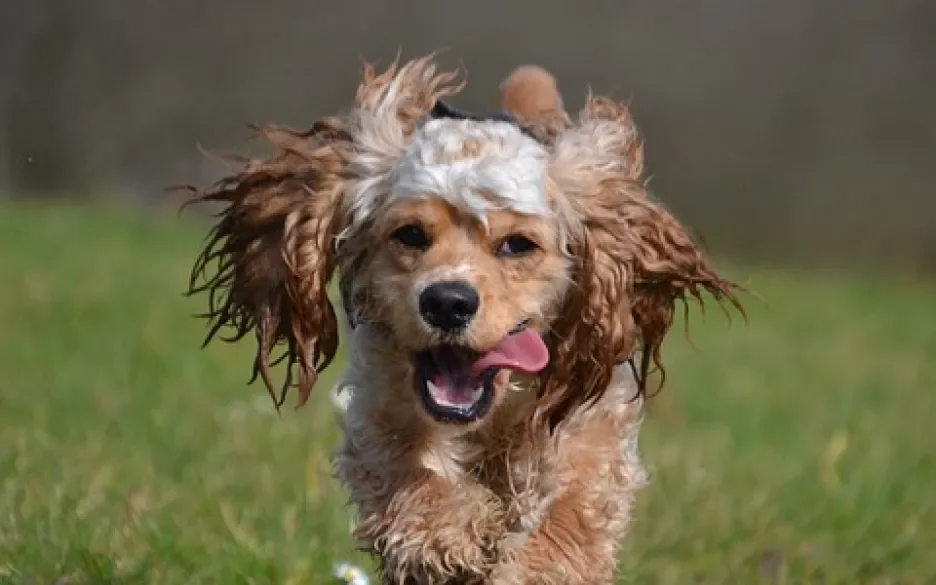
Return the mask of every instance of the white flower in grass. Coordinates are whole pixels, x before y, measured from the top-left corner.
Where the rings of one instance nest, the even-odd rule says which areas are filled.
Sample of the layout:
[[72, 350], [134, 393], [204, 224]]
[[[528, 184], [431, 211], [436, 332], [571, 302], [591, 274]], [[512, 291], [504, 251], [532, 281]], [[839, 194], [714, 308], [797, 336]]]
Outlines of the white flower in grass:
[[346, 413], [351, 396], [351, 392], [354, 390], [353, 386], [339, 383], [333, 386], [330, 393], [330, 397], [333, 404], [339, 411]]
[[335, 565], [333, 573], [343, 583], [350, 585], [370, 585], [370, 580], [365, 572], [360, 568], [347, 563], [342, 562]]

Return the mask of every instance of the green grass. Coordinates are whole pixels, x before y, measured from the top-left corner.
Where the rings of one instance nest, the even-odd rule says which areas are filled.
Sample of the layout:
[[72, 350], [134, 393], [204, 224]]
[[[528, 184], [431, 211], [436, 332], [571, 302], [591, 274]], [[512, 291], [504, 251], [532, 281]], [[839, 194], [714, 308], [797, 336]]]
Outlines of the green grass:
[[[183, 298], [188, 269], [205, 231], [196, 221], [168, 215], [133, 216], [105, 210], [0, 206], [0, 459], [0, 583], [325, 583], [335, 560], [368, 563], [350, 542], [344, 494], [329, 474], [328, 456], [339, 439], [325, 379], [306, 408], [276, 416], [261, 386], [246, 386], [252, 344], [199, 348], [205, 324], [189, 316], [202, 309], [202, 299]], [[651, 405], [640, 447], [652, 472], [622, 554], [623, 582], [663, 584], [788, 583], [936, 583], [936, 286], [915, 281], [735, 269], [766, 301], [749, 298], [750, 325], [737, 320], [730, 328], [716, 310], [694, 323], [691, 348], [677, 329], [668, 344], [669, 385]]]

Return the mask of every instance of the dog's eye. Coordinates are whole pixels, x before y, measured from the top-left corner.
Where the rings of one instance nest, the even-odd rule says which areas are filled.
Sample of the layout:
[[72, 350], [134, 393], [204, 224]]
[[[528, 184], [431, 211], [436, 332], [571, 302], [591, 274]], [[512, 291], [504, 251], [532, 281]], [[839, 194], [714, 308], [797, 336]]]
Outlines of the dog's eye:
[[497, 250], [497, 255], [503, 257], [515, 257], [527, 255], [539, 247], [532, 240], [520, 235], [511, 235], [502, 240]]
[[406, 225], [394, 231], [390, 236], [408, 248], [419, 249], [425, 249], [429, 247], [431, 243], [428, 236], [420, 226], [416, 225]]

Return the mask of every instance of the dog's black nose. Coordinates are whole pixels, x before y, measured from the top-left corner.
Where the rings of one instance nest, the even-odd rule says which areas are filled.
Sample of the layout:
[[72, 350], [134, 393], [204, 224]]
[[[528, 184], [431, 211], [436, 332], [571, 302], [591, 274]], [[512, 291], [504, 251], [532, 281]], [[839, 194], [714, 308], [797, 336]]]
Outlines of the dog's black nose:
[[419, 298], [419, 310], [426, 323], [441, 330], [449, 332], [464, 328], [472, 319], [479, 309], [480, 303], [480, 298], [476, 290], [465, 282], [439, 282], [431, 285], [424, 289]]

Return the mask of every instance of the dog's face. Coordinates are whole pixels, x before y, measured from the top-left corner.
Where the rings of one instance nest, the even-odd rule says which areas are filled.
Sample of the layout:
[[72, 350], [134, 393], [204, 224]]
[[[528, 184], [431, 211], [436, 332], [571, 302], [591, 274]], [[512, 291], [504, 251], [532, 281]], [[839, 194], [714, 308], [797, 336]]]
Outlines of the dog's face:
[[566, 116], [553, 83], [533, 83], [530, 69], [506, 85], [504, 106], [521, 114], [526, 132], [505, 121], [432, 119], [434, 104], [461, 89], [452, 73], [439, 73], [428, 57], [377, 74], [368, 67], [347, 119], [323, 118], [306, 134], [265, 127], [261, 133], [278, 149], [275, 157], [250, 161], [242, 171], [197, 196], [198, 200], [228, 203], [194, 267], [191, 291], [209, 291], [210, 337], [227, 326], [234, 341], [254, 332], [258, 343], [254, 369], [274, 395], [271, 371], [277, 346], [285, 344], [287, 365], [283, 393], [295, 382], [301, 404], [337, 352], [339, 330], [327, 287], [338, 267], [342, 294], [351, 321], [379, 325], [367, 339], [384, 344], [378, 369], [396, 377], [403, 363], [407, 380], [400, 380], [419, 412], [446, 424], [480, 422], [501, 402], [510, 372], [537, 372], [535, 419], [553, 427], [577, 407], [593, 402], [606, 390], [618, 365], [643, 349], [642, 375], [651, 360], [660, 367], [660, 345], [673, 322], [676, 302], [701, 298], [704, 292], [738, 307], [732, 284], [717, 275], [686, 229], [644, 190], [642, 145], [626, 105], [591, 96], [575, 122]]
[[447, 423], [468, 423], [482, 419], [498, 404], [511, 371], [537, 373], [547, 365], [550, 356], [541, 335], [554, 319], [569, 282], [570, 258], [561, 250], [561, 227], [557, 222], [546, 193], [546, 152], [536, 142], [506, 123], [439, 120], [428, 123], [413, 139], [391, 182], [382, 186], [381, 205], [358, 247], [371, 250], [351, 277], [353, 290], [367, 290], [366, 320], [382, 323], [412, 369], [412, 385], [420, 406], [435, 420]]
[[507, 370], [538, 372], [545, 367], [550, 356], [540, 335], [553, 317], [567, 283], [566, 263], [556, 246], [556, 231], [548, 221], [507, 211], [490, 212], [487, 226], [469, 213], [461, 212], [438, 196], [395, 204], [381, 223], [378, 252], [366, 273], [381, 307], [380, 320], [389, 325], [397, 345], [410, 355], [404, 357], [412, 360], [415, 389], [422, 405], [432, 417], [445, 422], [470, 422], [485, 416], [497, 401], [507, 378]]

